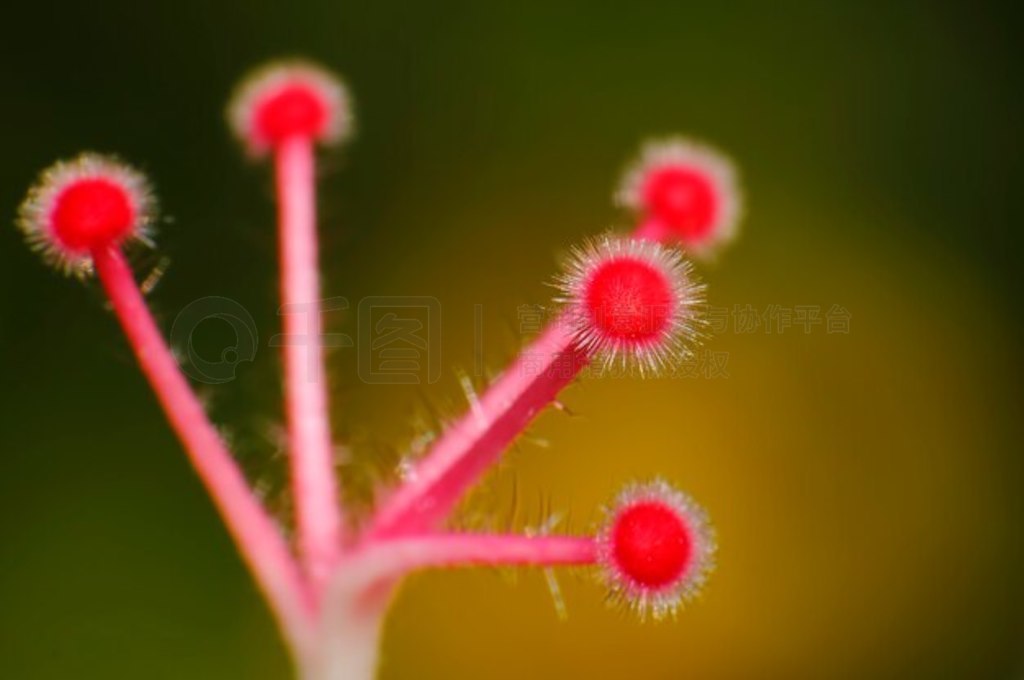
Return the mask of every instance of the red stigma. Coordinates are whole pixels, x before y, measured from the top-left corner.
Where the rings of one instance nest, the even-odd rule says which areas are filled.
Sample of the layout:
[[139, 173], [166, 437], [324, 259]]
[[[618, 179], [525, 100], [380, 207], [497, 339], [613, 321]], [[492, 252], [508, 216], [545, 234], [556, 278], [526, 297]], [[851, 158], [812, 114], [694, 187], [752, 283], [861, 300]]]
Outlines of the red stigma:
[[611, 556], [615, 566], [625, 577], [640, 587], [657, 590], [673, 586], [682, 576], [690, 563], [693, 552], [693, 540], [687, 527], [674, 509], [662, 502], [654, 501], [640, 501], [622, 510], [615, 522], [611, 534]]
[[54, 234], [63, 246], [73, 251], [85, 251], [122, 240], [132, 231], [136, 220], [135, 210], [125, 188], [107, 178], [89, 178], [79, 180], [69, 185], [57, 196], [51, 215], [51, 226]]
[[256, 134], [271, 144], [277, 144], [292, 136], [318, 138], [325, 134], [330, 113], [328, 105], [323, 96], [312, 84], [296, 82], [285, 84], [256, 106], [254, 123]]
[[692, 168], [677, 166], [667, 166], [651, 171], [642, 188], [643, 198], [650, 212], [662, 220], [683, 238], [694, 240], [708, 238], [716, 216], [716, 196], [712, 182], [704, 173]]
[[617, 258], [600, 265], [592, 275], [585, 288], [585, 304], [596, 330], [607, 338], [615, 341], [642, 342], [661, 337], [673, 315], [674, 296], [671, 283], [664, 274], [651, 264], [638, 259], [628, 258]]

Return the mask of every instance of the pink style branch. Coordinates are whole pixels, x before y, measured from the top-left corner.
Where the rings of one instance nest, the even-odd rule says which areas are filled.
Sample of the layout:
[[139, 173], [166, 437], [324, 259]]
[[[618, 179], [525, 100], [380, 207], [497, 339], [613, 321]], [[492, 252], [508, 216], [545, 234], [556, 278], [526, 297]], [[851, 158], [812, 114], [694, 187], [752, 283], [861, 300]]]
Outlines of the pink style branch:
[[[18, 224], [30, 246], [58, 269], [81, 278], [97, 277], [142, 371], [267, 602], [292, 653], [298, 676], [308, 680], [365, 680], [375, 675], [382, 624], [398, 582], [415, 570], [477, 566], [590, 567], [611, 598], [644, 618], [671, 617], [699, 592], [714, 564], [715, 538], [704, 512], [691, 498], [661, 479], [627, 485], [605, 509], [605, 519], [589, 536], [464, 533], [446, 529], [446, 519], [524, 430], [589, 364], [630, 366], [654, 376], [691, 357], [707, 326], [699, 314], [705, 295], [680, 247], [699, 258], [716, 255], [735, 235], [741, 207], [732, 165], [715, 150], [678, 138], [648, 145], [624, 180], [616, 200], [634, 213], [637, 227], [631, 236], [605, 233], [572, 250], [557, 278], [559, 315], [479, 397], [472, 410], [449, 426], [395, 488], [381, 490], [373, 515], [357, 529], [346, 511], [334, 465], [322, 347], [315, 342], [283, 346], [285, 416], [290, 483], [294, 504], [294, 546], [261, 504], [191, 388], [153, 318], [131, 268], [130, 255], [141, 244], [153, 248], [155, 199], [146, 177], [113, 157], [86, 153], [45, 170], [21, 207]], [[282, 305], [307, 305], [321, 299], [315, 189], [315, 149], [344, 141], [353, 127], [345, 87], [331, 74], [312, 64], [295, 62], [267, 66], [245, 81], [229, 105], [229, 121], [252, 158], [273, 157], [278, 215]], [[301, 319], [289, 314], [283, 331], [318, 338]]]

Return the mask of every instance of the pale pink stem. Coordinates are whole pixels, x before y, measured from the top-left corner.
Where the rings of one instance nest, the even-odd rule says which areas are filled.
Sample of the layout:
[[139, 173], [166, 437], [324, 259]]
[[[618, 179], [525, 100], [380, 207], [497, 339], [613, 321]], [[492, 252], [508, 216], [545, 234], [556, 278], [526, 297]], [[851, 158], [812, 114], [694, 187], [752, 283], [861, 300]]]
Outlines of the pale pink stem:
[[444, 534], [430, 534], [368, 542], [342, 559], [325, 594], [323, 636], [304, 680], [371, 680], [376, 674], [379, 640], [385, 613], [399, 579], [411, 571], [433, 567], [533, 565], [541, 566], [593, 564], [597, 558], [597, 543], [591, 538], [557, 537], [528, 537], [512, 535]]
[[376, 575], [387, 579], [425, 568], [447, 568], [465, 566], [545, 566], [593, 564], [597, 560], [598, 549], [595, 539], [587, 537], [547, 536], [532, 537], [510, 534], [470, 534], [448, 533], [393, 538], [372, 543], [358, 559], [369, 559], [379, 563], [380, 572]]
[[247, 564], [268, 601], [286, 638], [298, 655], [306, 653], [311, 642], [312, 628], [312, 601], [301, 574], [276, 526], [252, 494], [244, 477], [188, 385], [157, 327], [121, 251], [114, 246], [93, 251], [93, 260], [100, 280], [143, 372], [155, 393], [172, 427], [181, 441], [200, 479], [205, 486]]
[[314, 179], [314, 157], [312, 141], [305, 137], [295, 136], [283, 141], [276, 150], [276, 179], [278, 199], [284, 338], [285, 397], [292, 479], [299, 547], [312, 582], [317, 589], [324, 584], [339, 553], [341, 542], [341, 524], [326, 395], [327, 385], [323, 360]]
[[435, 525], [446, 517], [464, 493], [500, 456], [505, 449], [545, 407], [554, 401], [560, 391], [572, 381], [589, 361], [587, 353], [575, 344], [570, 318], [563, 316], [544, 331], [490, 387], [469, 412], [445, 432], [426, 457], [416, 465], [406, 482], [387, 500], [376, 514], [369, 534], [370, 538], [417, 532]]

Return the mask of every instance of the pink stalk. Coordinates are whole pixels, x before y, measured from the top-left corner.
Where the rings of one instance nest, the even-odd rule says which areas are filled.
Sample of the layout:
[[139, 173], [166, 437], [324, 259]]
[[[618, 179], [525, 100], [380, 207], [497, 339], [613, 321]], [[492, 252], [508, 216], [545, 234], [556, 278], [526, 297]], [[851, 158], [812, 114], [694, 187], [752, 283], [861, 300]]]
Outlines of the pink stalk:
[[276, 616], [280, 627], [298, 657], [307, 653], [312, 633], [312, 601], [288, 548], [277, 528], [250, 491], [246, 481], [188, 385], [157, 327], [121, 251], [115, 245], [93, 249], [92, 258], [99, 277], [142, 370], [156, 394], [171, 425], [182, 442], [195, 469], [211, 496], [227, 527]]
[[341, 520], [337, 494], [326, 394], [326, 382], [321, 341], [320, 298], [315, 206], [313, 141], [307, 136], [292, 135], [280, 143], [275, 149], [276, 179], [279, 209], [282, 281], [281, 288], [284, 317], [285, 407], [288, 425], [291, 472], [300, 549], [313, 585], [317, 589], [324, 584], [337, 558], [341, 537]]
[[343, 559], [326, 593], [323, 611], [322, 637], [306, 670], [305, 680], [370, 680], [375, 677], [383, 620], [397, 581], [412, 570], [435, 567], [535, 565], [540, 566], [571, 565], [590, 565], [597, 562], [599, 551], [596, 539], [568, 537], [528, 537], [513, 535], [447, 534], [432, 534], [368, 542]]
[[410, 477], [376, 513], [369, 535], [374, 538], [414, 533], [433, 526], [445, 518], [468, 488], [497, 460], [506, 448], [546, 406], [553, 402], [560, 391], [570, 383], [589, 362], [589, 354], [576, 344], [569, 319], [563, 316], [544, 331], [488, 389], [476, 406], [445, 432], [426, 458], [417, 465]]
[[524, 566], [588, 565], [597, 562], [598, 552], [597, 540], [589, 537], [545, 536], [532, 537], [510, 534], [476, 534], [444, 533], [386, 539], [371, 544], [353, 556], [353, 560], [367, 560], [378, 565], [373, 571], [379, 578], [388, 579], [426, 568], [443, 568], [467, 566]]
[[[416, 466], [406, 482], [384, 503], [375, 516], [369, 536], [376, 537], [415, 533], [435, 526], [449, 514], [463, 495], [501, 455], [508, 446], [544, 408], [552, 403], [560, 391], [570, 383], [588, 363], [596, 348], [573, 333], [573, 318], [567, 313], [560, 316], [529, 346], [503, 375], [489, 387], [479, 402], [446, 431], [424, 459]], [[634, 233], [634, 239], [653, 240], [666, 236], [661, 222], [649, 217]]]

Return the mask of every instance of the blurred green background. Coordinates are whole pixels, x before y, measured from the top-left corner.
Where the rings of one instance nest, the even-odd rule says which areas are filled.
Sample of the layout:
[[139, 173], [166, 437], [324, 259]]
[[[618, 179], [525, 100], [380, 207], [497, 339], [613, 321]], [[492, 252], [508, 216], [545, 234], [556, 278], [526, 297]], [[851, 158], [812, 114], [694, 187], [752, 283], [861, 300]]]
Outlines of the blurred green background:
[[[224, 295], [249, 308], [260, 330], [260, 351], [232, 383], [202, 389], [256, 482], [282, 505], [278, 360], [267, 341], [278, 329], [272, 204], [268, 169], [245, 162], [222, 122], [226, 96], [242, 72], [272, 56], [309, 55], [344, 74], [356, 98], [359, 135], [344, 152], [325, 157], [321, 182], [326, 293], [358, 300], [367, 295], [433, 295], [443, 307], [442, 379], [420, 386], [368, 385], [358, 380], [353, 350], [339, 350], [331, 360], [336, 425], [362, 476], [414, 435], [414, 414], [463, 408], [455, 370], [474, 367], [474, 305], [482, 305], [485, 366], [497, 371], [520, 345], [518, 306], [545, 302], [558, 254], [587, 234], [627, 223], [608, 200], [623, 164], [647, 136], [676, 132], [698, 135], [729, 151], [741, 166], [749, 210], [739, 242], [713, 267], [702, 267], [712, 306], [842, 306], [851, 314], [848, 334], [792, 326], [783, 332], [721, 333], [707, 347], [728, 354], [728, 379], [587, 380], [564, 395], [577, 417], [547, 413], [513, 453], [474, 510], [506, 516], [516, 487], [524, 522], [541, 521], [544, 506], [572, 515], [568, 528], [583, 531], [622, 482], [662, 473], [708, 508], [720, 535], [720, 565], [703, 599], [672, 624], [642, 625], [602, 605], [603, 592], [583, 576], [559, 574], [570, 617], [562, 623], [539, 573], [460, 572], [417, 576], [402, 591], [387, 627], [382, 678], [1018, 678], [1024, 676], [1024, 535], [1020, 267], [1022, 52], [1020, 15], [1012, 4], [940, 2], [559, 2], [98, 2], [8, 5], [0, 44], [4, 126], [0, 209], [10, 220], [36, 171], [83, 148], [117, 152], [153, 174], [165, 215], [158, 254], [139, 262], [140, 271], [170, 261], [151, 302], [166, 327], [191, 300]], [[0, 678], [285, 678], [289, 666], [273, 625], [94, 287], [62, 279], [42, 266], [9, 227], [0, 241]], [[206, 348], [228, 339], [215, 322], [198, 332]], [[354, 314], [337, 314], [334, 328], [352, 334]]]

